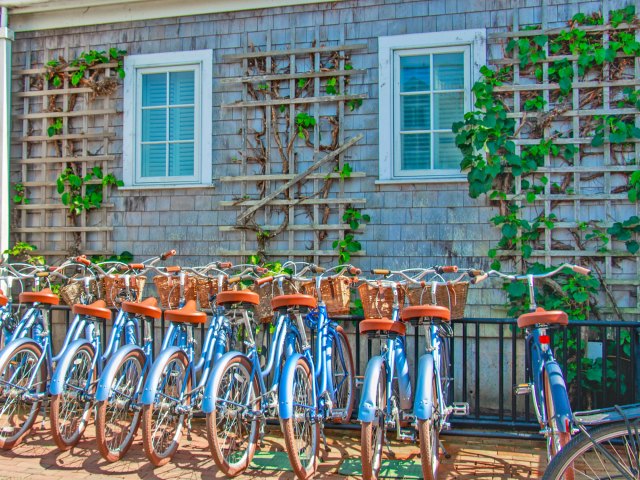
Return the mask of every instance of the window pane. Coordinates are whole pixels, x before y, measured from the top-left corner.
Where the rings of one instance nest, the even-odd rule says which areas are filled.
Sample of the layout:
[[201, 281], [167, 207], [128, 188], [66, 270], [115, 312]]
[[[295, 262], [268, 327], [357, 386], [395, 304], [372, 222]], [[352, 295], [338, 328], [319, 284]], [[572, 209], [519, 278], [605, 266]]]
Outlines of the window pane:
[[153, 106], [159, 106], [166, 105], [166, 74], [162, 73], [158, 74], [142, 74], [142, 107]]
[[194, 173], [194, 143], [182, 143], [178, 144], [169, 144], [169, 176], [192, 176]]
[[166, 144], [154, 144], [152, 145], [142, 145], [142, 153], [141, 176], [144, 177], [157, 177], [166, 175]]
[[462, 154], [455, 144], [455, 135], [447, 133], [436, 133], [434, 136], [434, 146], [435, 150], [434, 159], [434, 169], [452, 169], [459, 170], [462, 158]]
[[169, 111], [169, 121], [170, 125], [169, 140], [173, 141], [178, 140], [194, 140], [194, 107], [182, 107], [180, 108], [171, 108]]
[[451, 130], [453, 123], [459, 121], [463, 120], [464, 112], [464, 92], [452, 93], [434, 94], [434, 129], [444, 129]]
[[146, 109], [142, 111], [142, 142], [161, 141], [166, 141], [166, 109], [162, 108], [163, 109]]
[[434, 76], [435, 90], [454, 89], [460, 89], [464, 88], [464, 53], [450, 53], [448, 54], [435, 54], [433, 59], [434, 63]]
[[169, 76], [169, 101], [170, 105], [175, 105], [194, 104], [194, 91], [195, 83], [194, 78], [195, 72], [191, 71], [187, 71], [185, 72], [171, 72]]
[[422, 56], [404, 56], [400, 58], [400, 78], [401, 92], [407, 92], [426, 91], [430, 90], [430, 55]]
[[431, 134], [401, 134], [402, 160], [401, 169], [404, 170], [430, 169], [430, 160]]
[[431, 95], [410, 95], [408, 96], [401, 96], [401, 130], [426, 130], [430, 129], [430, 109]]

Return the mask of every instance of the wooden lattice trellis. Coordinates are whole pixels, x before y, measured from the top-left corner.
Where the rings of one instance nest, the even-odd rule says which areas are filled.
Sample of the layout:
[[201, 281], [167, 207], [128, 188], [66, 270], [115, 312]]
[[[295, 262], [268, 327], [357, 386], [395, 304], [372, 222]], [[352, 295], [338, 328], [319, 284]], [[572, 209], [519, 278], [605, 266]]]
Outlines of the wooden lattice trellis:
[[[542, 29], [519, 31], [518, 8], [514, 8], [514, 31], [494, 34], [488, 37], [495, 43], [503, 43], [508, 39], [532, 38], [541, 35], [548, 35], [549, 41], [544, 45], [545, 57], [536, 63], [542, 67], [542, 79], [536, 78], [533, 67], [521, 68], [517, 49], [490, 63], [500, 67], [511, 66], [514, 77], [495, 89], [510, 110], [509, 117], [517, 119], [516, 154], [520, 155], [523, 146], [538, 145], [542, 139], [552, 139], [557, 146], [575, 145], [577, 152], [571, 160], [550, 154], [544, 155], [544, 165], [524, 178], [543, 186], [542, 176], [549, 180], [533, 202], [526, 200], [521, 176], [515, 177], [515, 194], [505, 197], [524, 209], [526, 219], [531, 221], [541, 213], [548, 219], [553, 214], [558, 218], [551, 229], [542, 222], [543, 233], [535, 244], [530, 261], [539, 261], [548, 266], [567, 261], [581, 263], [591, 267], [603, 281], [605, 290], [600, 300], [599, 310], [604, 313], [637, 315], [640, 311], [640, 259], [626, 251], [622, 242], [615, 241], [606, 231], [614, 222], [624, 220], [639, 213], [638, 205], [628, 202], [626, 191], [629, 173], [637, 170], [640, 153], [640, 139], [634, 138], [622, 144], [608, 142], [608, 129], [604, 131], [605, 144], [601, 147], [592, 146], [595, 125], [599, 120], [593, 117], [605, 115], [629, 116], [635, 119], [635, 127], [640, 126], [640, 111], [635, 108], [619, 107], [623, 88], [640, 88], [640, 58], [619, 53], [613, 63], [606, 62], [598, 69], [588, 69], [583, 76], [579, 75], [578, 55], [550, 54], [549, 45], [560, 32], [569, 27], [548, 29], [546, 23], [546, 4], [542, 2]], [[573, 69], [572, 90], [566, 99], [559, 98], [560, 84], [550, 81], [549, 66], [559, 60], [569, 60]], [[611, 35], [621, 31], [634, 32], [636, 40], [640, 39], [640, 25], [621, 24], [614, 28], [610, 24], [578, 27], [607, 46]], [[597, 229], [609, 238], [607, 248], [598, 247], [593, 237], [588, 239], [583, 232], [586, 226]], [[546, 101], [541, 111], [524, 111], [525, 100], [540, 95]], [[515, 250], [507, 254], [518, 256], [523, 253]], [[606, 1], [603, 17], [608, 18]]]
[[[350, 76], [366, 73], [351, 67], [347, 61], [351, 52], [365, 48], [365, 44], [351, 45], [344, 44], [344, 30], [332, 46], [320, 45], [320, 27], [315, 27], [315, 40], [300, 48], [296, 42], [296, 29], [292, 28], [289, 50], [272, 49], [272, 31], [267, 32], [263, 47], [256, 48], [247, 34], [242, 53], [223, 56], [226, 62], [242, 62], [242, 76], [223, 79], [222, 84], [241, 84], [241, 100], [221, 107], [242, 110], [242, 146], [238, 160], [241, 174], [222, 177], [220, 181], [230, 185], [240, 183], [234, 200], [221, 202], [221, 206], [239, 209], [236, 225], [221, 226], [221, 231], [240, 231], [239, 249], [221, 252], [227, 255], [252, 255], [258, 251], [261, 255], [278, 258], [311, 257], [318, 263], [319, 257], [336, 256], [337, 252], [330, 247], [333, 240], [342, 239], [350, 227], [342, 218], [348, 205], [356, 207], [365, 203], [364, 198], [349, 198], [345, 196], [345, 181], [365, 175], [359, 172], [352, 172], [347, 178], [342, 174], [347, 149], [361, 139], [362, 135], [345, 139], [344, 119], [348, 101], [361, 101], [366, 95], [346, 93]], [[306, 134], [298, 129], [295, 119], [303, 111], [315, 120], [315, 126]], [[335, 91], [325, 95], [327, 79], [333, 79]], [[260, 245], [261, 232], [270, 236], [268, 245]], [[331, 67], [327, 67], [327, 58], [332, 59]]]
[[[109, 95], [97, 96], [94, 89], [84, 86], [72, 86], [68, 75], [60, 76], [63, 80], [59, 88], [54, 88], [43, 76], [49, 71], [44, 67], [51, 59], [70, 58], [69, 48], [27, 52], [25, 69], [14, 72], [22, 88], [13, 95], [21, 100], [22, 112], [13, 118], [21, 123], [21, 134], [13, 139], [12, 164], [12, 180], [25, 186], [25, 197], [29, 199], [29, 204], [13, 204], [12, 209], [12, 240], [31, 243], [38, 247], [38, 253], [47, 256], [58, 256], [75, 253], [79, 246], [82, 253], [93, 255], [111, 254], [109, 210], [114, 206], [108, 202], [108, 187], [103, 187], [103, 202], [101, 208], [83, 212], [73, 221], [69, 218], [67, 206], [63, 205], [56, 189], [56, 180], [68, 165], [74, 165], [77, 172], [84, 176], [94, 167], [99, 167], [106, 173], [117, 158], [111, 152], [110, 143], [115, 137], [112, 127], [112, 118], [118, 114]], [[92, 71], [100, 68], [102, 77], [110, 77], [117, 64], [112, 62], [90, 67]], [[55, 119], [62, 119], [62, 128], [52, 136], [48, 136], [48, 128]], [[72, 73], [78, 68], [68, 67], [63, 72]], [[98, 184], [100, 180], [91, 180], [86, 184]]]

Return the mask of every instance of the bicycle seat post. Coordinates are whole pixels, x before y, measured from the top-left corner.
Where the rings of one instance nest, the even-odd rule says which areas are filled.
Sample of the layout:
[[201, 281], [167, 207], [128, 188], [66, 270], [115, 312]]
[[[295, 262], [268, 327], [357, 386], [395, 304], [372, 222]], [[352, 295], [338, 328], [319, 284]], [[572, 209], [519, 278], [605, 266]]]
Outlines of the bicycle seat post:
[[536, 306], [534, 287], [534, 276], [531, 274], [527, 274], [526, 279], [527, 277], [527, 282], [529, 290], [530, 302], [530, 311], [532, 312], [536, 311], [537, 305]]

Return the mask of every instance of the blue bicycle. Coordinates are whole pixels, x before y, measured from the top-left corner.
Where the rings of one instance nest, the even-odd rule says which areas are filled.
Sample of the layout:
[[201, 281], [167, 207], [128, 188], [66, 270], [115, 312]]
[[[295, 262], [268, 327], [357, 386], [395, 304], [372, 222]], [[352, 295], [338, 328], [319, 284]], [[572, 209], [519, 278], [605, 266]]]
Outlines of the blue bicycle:
[[18, 271], [21, 275], [32, 274], [39, 268], [28, 264], [14, 263], [10, 265], [4, 264], [2, 258], [0, 258], [0, 347], [3, 347], [10, 342], [19, 321], [18, 311], [13, 302], [13, 287], [14, 283], [20, 283], [23, 291], [24, 287], [21, 279], [16, 277], [10, 270]]
[[[185, 424], [189, 430], [191, 418], [201, 407], [204, 389], [213, 367], [228, 349], [233, 348], [238, 337], [235, 324], [229, 321], [224, 313], [219, 310], [210, 323], [204, 339], [200, 358], [196, 361], [194, 326], [206, 323], [207, 313], [197, 310], [195, 300], [189, 300], [184, 303], [184, 292], [187, 270], [181, 270], [180, 275], [180, 299], [184, 306], [176, 310], [166, 310], [163, 317], [170, 322], [159, 355], [148, 372], [141, 399], [142, 409], [143, 446], [148, 459], [156, 466], [164, 465], [171, 459], [179, 446]], [[263, 270], [254, 266], [238, 266], [246, 267], [245, 272]], [[191, 268], [188, 272], [198, 276], [198, 270]], [[219, 292], [217, 298], [223, 298], [227, 292]], [[234, 277], [228, 280], [229, 284], [235, 283]], [[226, 264], [225, 268], [230, 268], [232, 264]]]
[[[19, 444], [30, 430], [46, 397], [54, 366], [63, 356], [69, 345], [83, 336], [91, 335], [91, 330], [84, 328], [89, 322], [86, 311], [78, 310], [68, 330], [59, 354], [54, 356], [52, 350], [50, 315], [52, 306], [59, 304], [60, 298], [49, 288], [40, 289], [40, 283], [56, 276], [66, 280], [70, 279], [61, 272], [68, 268], [78, 268], [82, 269], [80, 281], [86, 285], [95, 278], [95, 274], [84, 265], [71, 261], [63, 264], [52, 272], [42, 269], [31, 275], [23, 274], [10, 268], [12, 274], [21, 279], [34, 281], [34, 291], [20, 293], [19, 298], [20, 303], [29, 305], [15, 329], [11, 341], [0, 352], [0, 448], [10, 449]], [[103, 302], [95, 305], [98, 309]], [[86, 292], [88, 299], [91, 292]], [[82, 304], [79, 308], [88, 307]]]
[[548, 328], [568, 326], [568, 315], [562, 311], [548, 311], [536, 306], [534, 283], [535, 279], [549, 278], [567, 269], [579, 274], [588, 275], [590, 270], [576, 265], [564, 264], [548, 272], [536, 274], [509, 275], [493, 270], [475, 279], [479, 281], [491, 275], [513, 281], [526, 281], [529, 294], [529, 312], [520, 316], [517, 321], [518, 327], [526, 330], [525, 346], [526, 376], [532, 381], [515, 386], [515, 395], [531, 395], [535, 412], [541, 428], [540, 433], [544, 435], [547, 441], [547, 454], [550, 461], [571, 440], [574, 421], [563, 373], [553, 354], [550, 338], [547, 334]]
[[[435, 267], [431, 269], [413, 269], [395, 272], [379, 269], [371, 272], [385, 277], [377, 280], [363, 280], [359, 290], [366, 318], [358, 324], [360, 333], [380, 340], [380, 354], [369, 359], [365, 374], [357, 419], [362, 423], [361, 436], [362, 477], [368, 480], [377, 478], [382, 462], [382, 452], [386, 439], [387, 430], [395, 430], [399, 440], [415, 441], [415, 434], [405, 432], [402, 427], [418, 418], [422, 420], [419, 426], [432, 425], [429, 421], [434, 410], [448, 415], [442, 387], [444, 378], [440, 378], [441, 366], [448, 365], [448, 360], [441, 361], [444, 350], [436, 350], [444, 345], [438, 327], [451, 316], [448, 308], [432, 306], [420, 306], [418, 311], [410, 312], [405, 317], [400, 314], [407, 283], [419, 283], [427, 274], [439, 274], [457, 271], [457, 267]], [[417, 389], [414, 402], [406, 350], [406, 325], [403, 321], [428, 318], [426, 331], [427, 351], [420, 360]], [[434, 446], [432, 435], [428, 436], [422, 431], [421, 446], [431, 447], [436, 456], [438, 451], [437, 438]], [[423, 465], [431, 463], [429, 457], [425, 459], [423, 450]], [[400, 281], [391, 280], [390, 276], [400, 277]], [[427, 479], [431, 468], [424, 469]]]
[[[274, 312], [271, 342], [265, 366], [261, 364], [261, 350], [256, 343], [254, 333], [256, 329], [252, 311], [260, 302], [260, 296], [254, 292], [246, 291], [224, 292], [216, 297], [218, 308], [224, 308], [234, 320], [244, 327], [246, 353], [231, 351], [220, 358], [213, 371], [206, 388], [202, 409], [207, 415], [207, 438], [212, 455], [217, 466], [226, 476], [236, 476], [247, 469], [255, 453], [259, 436], [267, 419], [276, 419], [278, 415], [278, 399], [282, 362], [309, 345], [303, 314], [318, 307], [315, 296], [296, 293], [282, 295], [287, 281], [296, 292], [295, 276], [284, 273], [258, 279], [247, 277], [240, 279], [255, 283], [262, 294], [269, 295], [269, 286], [277, 285], [280, 294], [273, 297], [271, 302]], [[298, 275], [303, 275], [309, 268], [305, 268]]]
[[[51, 404], [51, 421], [52, 435], [57, 446], [64, 451], [76, 445], [81, 438], [88, 424], [95, 402], [97, 380], [110, 356], [122, 345], [136, 346], [140, 344], [140, 326], [137, 317], [120, 308], [115, 318], [106, 347], [103, 353], [101, 325], [104, 320], [111, 320], [112, 313], [103, 299], [89, 305], [77, 304], [72, 307], [74, 313], [81, 315], [76, 329], [88, 331], [84, 338], [78, 338], [71, 342], [59, 359], [50, 384]], [[135, 302], [135, 291], [131, 287], [131, 278], [142, 274], [145, 270], [161, 260], [165, 260], [176, 253], [170, 251], [139, 264], [121, 265], [121, 269], [128, 273], [117, 276], [125, 281], [123, 292], [118, 292], [115, 297]], [[85, 257], [78, 257], [79, 261], [98, 271], [103, 278], [110, 276], [99, 265], [93, 264]]]
[[[305, 318], [305, 323], [315, 334], [315, 352], [312, 352], [310, 343], [303, 343], [301, 352], [295, 353], [287, 359], [283, 369], [279, 390], [279, 411], [280, 423], [284, 436], [286, 448], [293, 470], [301, 480], [306, 480], [315, 474], [317, 466], [318, 437], [325, 422], [330, 421], [344, 422], [350, 420], [353, 408], [355, 384], [355, 369], [351, 348], [343, 329], [329, 318], [326, 305], [322, 297], [322, 292], [330, 289], [323, 287], [341, 278], [347, 272], [353, 275], [359, 275], [360, 270], [350, 265], [342, 265], [324, 271], [312, 265], [311, 270], [319, 273], [315, 279], [318, 308], [310, 311]], [[282, 310], [295, 314], [296, 310], [288, 304], [283, 304]], [[336, 272], [333, 276], [326, 275], [330, 272]]]

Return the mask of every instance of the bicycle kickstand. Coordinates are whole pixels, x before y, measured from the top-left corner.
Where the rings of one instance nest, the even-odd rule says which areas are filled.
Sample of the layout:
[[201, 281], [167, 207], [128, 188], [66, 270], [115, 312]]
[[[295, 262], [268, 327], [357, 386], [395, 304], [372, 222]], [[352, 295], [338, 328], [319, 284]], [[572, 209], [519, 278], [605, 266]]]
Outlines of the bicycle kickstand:
[[438, 439], [439, 445], [439, 447], [444, 455], [445, 458], [447, 459], [451, 458], [451, 456], [447, 451], [444, 446], [442, 442], [442, 440]]
[[[324, 426], [322, 423], [320, 429], [324, 447], [325, 455], [328, 455], [329, 452], [331, 452], [331, 448], [328, 445], [325, 432]], [[326, 460], [326, 456], [323, 460], [324, 461]]]
[[190, 413], [187, 419], [187, 439], [188, 441], [192, 441], [192, 433], [191, 435], [192, 426], [191, 422], [192, 416]]

